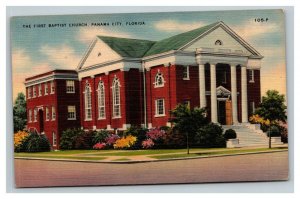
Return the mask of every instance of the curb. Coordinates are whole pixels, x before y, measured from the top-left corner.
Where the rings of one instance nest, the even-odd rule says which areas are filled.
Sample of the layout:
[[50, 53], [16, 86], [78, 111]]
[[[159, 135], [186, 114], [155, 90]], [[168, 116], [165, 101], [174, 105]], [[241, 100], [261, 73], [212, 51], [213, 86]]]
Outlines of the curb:
[[288, 151], [288, 149], [285, 149], [281, 150], [266, 151], [254, 152], [239, 153], [231, 154], [211, 155], [194, 157], [176, 158], [161, 159], [151, 160], [143, 160], [123, 161], [111, 161], [93, 160], [82, 160], [62, 159], [52, 159], [44, 158], [24, 157], [14, 157], [14, 159], [31, 160], [50, 161], [72, 162], [92, 163], [96, 163], [115, 164], [134, 164], [138, 163], [157, 162], [168, 161], [181, 160], [200, 159], [207, 158], [222, 157], [231, 156], [246, 155], [259, 154], [270, 153], [283, 152]]

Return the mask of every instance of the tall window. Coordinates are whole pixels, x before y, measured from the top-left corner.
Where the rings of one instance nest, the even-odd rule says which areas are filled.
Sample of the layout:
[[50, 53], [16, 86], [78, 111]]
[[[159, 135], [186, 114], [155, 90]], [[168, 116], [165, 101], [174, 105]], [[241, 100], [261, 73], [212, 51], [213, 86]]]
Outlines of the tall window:
[[75, 84], [73, 80], [66, 80], [66, 92], [69, 93], [75, 93]]
[[118, 79], [116, 77], [113, 82], [112, 90], [113, 98], [113, 117], [121, 117], [121, 112], [120, 108], [121, 110], [120, 103], [120, 83]]
[[105, 118], [105, 91], [104, 84], [101, 80], [98, 85], [98, 91], [97, 89], [98, 95], [98, 119], [102, 119]]
[[183, 80], [189, 80], [190, 79], [189, 74], [189, 66], [184, 66], [183, 69]]
[[76, 120], [76, 107], [74, 106], [68, 106], [68, 120]]
[[57, 137], [55, 132], [52, 132], [52, 136], [53, 146], [56, 146], [57, 144]]
[[89, 84], [87, 82], [84, 93], [85, 109], [85, 120], [91, 120], [92, 118], [92, 111], [91, 96], [91, 88]]
[[38, 111], [36, 107], [34, 110], [34, 122], [38, 121], [37, 120], [37, 113]]
[[226, 71], [223, 72], [222, 83], [226, 84], [227, 82], [226, 75], [227, 75]]
[[54, 81], [51, 81], [50, 85], [51, 89], [51, 94], [54, 94], [55, 90], [55, 86]]
[[255, 110], [255, 102], [253, 101], [251, 102], [250, 103], [250, 114], [254, 114]]
[[28, 87], [28, 91], [27, 89], [28, 93], [28, 98], [27, 96], [28, 99], [31, 98], [32, 94], [31, 91], [31, 87]]
[[50, 108], [46, 107], [46, 121], [49, 121], [50, 117], [50, 114], [49, 109]]
[[254, 70], [249, 70], [249, 82], [254, 82]]
[[32, 122], [32, 111], [33, 110], [29, 109], [29, 113], [28, 118], [29, 116], [29, 122]]
[[46, 83], [48, 82], [44, 83], [44, 95], [48, 95], [48, 83]]
[[34, 84], [33, 89], [33, 96], [35, 99], [36, 95], [36, 86]]
[[39, 91], [39, 96], [42, 96], [42, 85], [40, 83], [38, 87]]
[[163, 76], [161, 72], [160, 74], [159, 70], [155, 77], [154, 87], [163, 87], [165, 82]]
[[164, 99], [157, 99], [156, 101], [155, 99], [155, 103], [156, 111], [155, 116], [165, 116], [165, 108]]
[[52, 116], [52, 120], [55, 120], [56, 118], [56, 110], [54, 106], [52, 106], [52, 111], [51, 109]]

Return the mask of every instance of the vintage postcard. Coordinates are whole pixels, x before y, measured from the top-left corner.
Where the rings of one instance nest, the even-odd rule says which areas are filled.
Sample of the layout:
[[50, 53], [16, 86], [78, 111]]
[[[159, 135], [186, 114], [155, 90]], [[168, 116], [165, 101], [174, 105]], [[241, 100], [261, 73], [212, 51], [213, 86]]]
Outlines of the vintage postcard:
[[13, 93], [14, 139], [15, 187], [34, 187], [159, 184], [288, 180], [288, 145], [285, 37], [285, 21], [284, 10], [274, 10], [251, 10], [182, 12], [71, 15], [35, 16], [20, 16], [11, 18], [11, 42]]

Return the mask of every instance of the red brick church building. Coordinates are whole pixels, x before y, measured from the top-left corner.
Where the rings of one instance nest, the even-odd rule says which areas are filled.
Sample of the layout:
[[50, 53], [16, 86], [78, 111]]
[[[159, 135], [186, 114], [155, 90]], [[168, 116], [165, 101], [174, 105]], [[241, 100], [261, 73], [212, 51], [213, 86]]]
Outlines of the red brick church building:
[[[34, 128], [41, 133], [41, 123], [44, 123], [43, 130], [49, 138], [56, 142], [63, 128], [79, 126], [85, 129], [93, 129], [124, 130], [133, 125], [140, 125], [148, 127], [170, 126], [170, 115], [169, 111], [175, 108], [177, 104], [184, 103], [191, 107], [207, 107], [207, 113], [212, 122], [229, 125], [248, 122], [248, 118], [260, 101], [260, 72], [262, 56], [251, 46], [226, 25], [222, 22], [218, 22], [158, 41], [98, 36], [94, 40], [83, 57], [76, 71], [66, 71], [58, 70], [50, 72], [51, 79], [57, 91], [56, 95], [50, 101], [49, 96], [31, 98], [32, 94], [42, 88], [45, 82], [41, 76], [50, 76], [44, 74], [26, 79], [26, 84], [28, 103], [27, 107], [29, 119], [37, 114], [36, 124], [28, 119], [28, 128]], [[49, 107], [51, 103], [56, 107], [55, 112], [57, 118], [63, 118], [47, 126], [45, 119], [53, 109]], [[70, 121], [68, 117], [75, 114], [75, 119]], [[68, 93], [68, 89], [74, 89], [74, 93]], [[55, 132], [56, 141], [52, 138]], [[31, 113], [37, 109], [38, 113]], [[43, 118], [38, 114], [44, 114]]]

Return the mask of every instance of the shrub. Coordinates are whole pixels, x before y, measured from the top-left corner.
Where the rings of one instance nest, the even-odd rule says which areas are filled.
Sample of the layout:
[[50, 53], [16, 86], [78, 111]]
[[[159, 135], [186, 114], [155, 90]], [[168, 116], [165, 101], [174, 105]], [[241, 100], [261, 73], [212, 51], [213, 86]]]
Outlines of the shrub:
[[135, 143], [137, 139], [135, 136], [129, 135], [120, 139], [116, 140], [115, 144], [113, 145], [115, 149], [130, 149], [130, 147], [132, 147]]
[[153, 147], [154, 145], [154, 143], [152, 139], [149, 138], [145, 140], [142, 142], [142, 147], [145, 149], [149, 149]]
[[108, 138], [110, 134], [107, 130], [101, 130], [94, 133], [93, 143], [101, 143], [105, 142], [106, 138]]
[[105, 143], [96, 143], [93, 147], [93, 149], [99, 150], [104, 149], [105, 149], [106, 145]]
[[149, 132], [146, 133], [146, 136], [151, 139], [153, 140], [157, 140], [162, 139], [165, 133], [165, 131], [163, 130], [159, 130], [161, 129], [153, 128], [155, 129], [150, 129]]
[[273, 137], [277, 137], [281, 136], [281, 134], [278, 126], [272, 125], [271, 127], [270, 125], [269, 131], [271, 131], [267, 133], [267, 135], [268, 137], [270, 132], [270, 136]]
[[95, 132], [96, 131], [88, 131], [86, 132], [82, 132], [77, 135], [74, 141], [74, 149], [92, 149], [92, 148], [94, 144], [93, 140]]
[[78, 135], [85, 132], [81, 129], [66, 129], [66, 130], [62, 132], [62, 134], [60, 138], [60, 149], [65, 150], [69, 150], [74, 149], [75, 141]]
[[236, 132], [232, 129], [227, 129], [224, 134], [224, 137], [226, 140], [231, 139], [235, 139], [237, 137]]
[[186, 147], [186, 137], [181, 133], [173, 129], [171, 129], [165, 133], [163, 140], [163, 144], [159, 146], [155, 145], [156, 148], [182, 148]]
[[24, 131], [19, 131], [19, 132], [14, 134], [14, 151], [17, 152], [21, 152], [22, 148], [22, 144], [24, 141], [29, 135], [29, 133]]
[[172, 128], [168, 126], [162, 126], [158, 129], [165, 131], [165, 132], [170, 130]]
[[146, 135], [147, 131], [148, 133], [148, 129], [146, 128], [142, 128], [134, 126], [131, 126], [130, 128], [123, 133], [123, 137], [125, 137], [129, 135], [135, 136], [137, 139], [135, 143], [131, 148], [134, 149], [141, 149], [142, 147], [142, 142], [147, 138]]
[[24, 152], [43, 152], [50, 151], [51, 147], [49, 142], [45, 135], [40, 135], [36, 133], [30, 133], [29, 136], [26, 137], [22, 144], [21, 151]]
[[120, 140], [120, 137], [118, 135], [114, 134], [110, 134], [109, 137], [107, 137], [105, 141], [107, 146], [113, 146], [116, 142], [119, 138]]
[[198, 144], [202, 147], [209, 147], [207, 148], [216, 147], [225, 147], [226, 145], [226, 141], [222, 134], [223, 132], [223, 131], [222, 127], [216, 124], [212, 123], [211, 123], [207, 125], [201, 128], [200, 128], [196, 134], [195, 138]]

